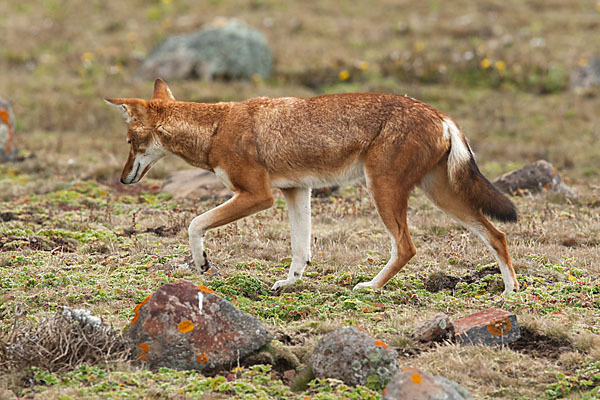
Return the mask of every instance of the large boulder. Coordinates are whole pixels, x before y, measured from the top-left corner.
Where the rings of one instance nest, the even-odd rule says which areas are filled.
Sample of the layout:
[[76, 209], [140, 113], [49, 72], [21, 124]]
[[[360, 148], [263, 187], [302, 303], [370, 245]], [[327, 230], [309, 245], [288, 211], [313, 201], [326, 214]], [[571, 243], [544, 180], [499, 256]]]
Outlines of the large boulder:
[[319, 341], [312, 354], [312, 369], [316, 378], [332, 378], [340, 380], [349, 385], [365, 385], [378, 389], [383, 388], [391, 378], [398, 368], [397, 357], [397, 352], [380, 340], [376, 340], [354, 327], [346, 327], [328, 334]]
[[187, 170], [176, 171], [167, 177], [161, 189], [163, 192], [172, 194], [175, 199], [184, 198], [192, 198], [200, 200], [219, 199], [228, 199], [233, 195], [231, 191], [227, 189], [220, 179], [213, 173], [199, 169], [185, 169]]
[[12, 108], [8, 102], [0, 98], [0, 162], [12, 161], [16, 158], [17, 152], [15, 141], [15, 120]]
[[499, 190], [512, 195], [519, 195], [532, 192], [533, 193], [545, 190], [554, 193], [570, 198], [575, 198], [576, 196], [572, 189], [563, 183], [556, 169], [550, 162], [543, 160], [539, 160], [529, 164], [520, 169], [506, 173], [496, 179], [492, 182]]
[[211, 289], [183, 280], [176, 283], [163, 285], [155, 293], [144, 300], [135, 310], [135, 315], [126, 334], [135, 347], [139, 359], [144, 362], [152, 369], [164, 367], [182, 370], [189, 369], [201, 370], [209, 373], [236, 365], [239, 360], [253, 353], [272, 340], [272, 336], [257, 319], [238, 310], [229, 302], [216, 295]]
[[464, 387], [452, 381], [440, 376], [432, 376], [416, 368], [406, 368], [395, 375], [385, 389], [381, 400], [472, 400], [473, 398]]
[[216, 78], [239, 79], [248, 79], [257, 75], [264, 78], [270, 75], [273, 56], [268, 46], [265, 36], [259, 31], [250, 27], [238, 20], [219, 20], [197, 32], [168, 38], [155, 49], [143, 62], [138, 71], [139, 76], [146, 79], [152, 79], [159, 77], [166, 79], [201, 78], [211, 80]]

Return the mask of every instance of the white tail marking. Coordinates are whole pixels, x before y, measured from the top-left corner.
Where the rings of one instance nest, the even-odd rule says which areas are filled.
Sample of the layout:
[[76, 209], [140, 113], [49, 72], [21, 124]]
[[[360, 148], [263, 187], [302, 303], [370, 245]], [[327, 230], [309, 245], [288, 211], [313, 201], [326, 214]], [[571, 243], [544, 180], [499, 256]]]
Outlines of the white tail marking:
[[445, 139], [449, 139], [451, 143], [450, 153], [447, 164], [448, 166], [448, 174], [451, 183], [456, 183], [458, 179], [458, 172], [463, 164], [469, 162], [471, 154], [464, 141], [462, 133], [460, 131], [453, 121], [449, 119], [444, 119], [442, 123], [443, 127], [443, 134]]

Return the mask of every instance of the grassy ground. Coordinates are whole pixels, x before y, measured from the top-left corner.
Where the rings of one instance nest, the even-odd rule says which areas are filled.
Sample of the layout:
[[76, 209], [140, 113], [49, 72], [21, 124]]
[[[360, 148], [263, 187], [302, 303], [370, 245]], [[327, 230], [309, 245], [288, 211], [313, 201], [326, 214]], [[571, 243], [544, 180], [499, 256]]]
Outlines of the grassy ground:
[[[87, 2], [46, 0], [11, 2], [0, 16], [4, 40], [0, 55], [0, 94], [13, 103], [18, 120], [18, 143], [27, 160], [0, 166], [0, 330], [6, 330], [16, 320], [35, 320], [63, 305], [88, 309], [119, 329], [127, 326], [136, 304], [162, 284], [183, 278], [207, 285], [229, 297], [237, 307], [257, 317], [306, 365], [313, 346], [324, 333], [345, 325], [355, 325], [400, 350], [400, 366], [414, 365], [464, 384], [478, 398], [592, 398], [600, 383], [600, 266], [600, 171], [598, 99], [594, 91], [581, 95], [567, 89], [569, 71], [593, 55], [598, 43], [599, 14], [593, 1], [414, 2], [382, 1], [377, 4], [333, 1], [292, 3], [272, 1]], [[259, 95], [312, 95], [326, 92], [371, 91], [405, 93], [426, 101], [451, 114], [462, 125], [478, 156], [480, 167], [490, 177], [543, 157], [552, 162], [580, 196], [575, 203], [542, 195], [514, 198], [521, 215], [518, 224], [499, 226], [507, 235], [522, 291], [502, 298], [500, 273], [433, 294], [424, 285], [438, 272], [462, 277], [496, 264], [485, 247], [415, 191], [410, 203], [409, 226], [419, 253], [381, 292], [351, 292], [353, 285], [375, 275], [389, 256], [389, 241], [362, 186], [344, 188], [332, 198], [313, 200], [313, 263], [300, 283], [275, 296], [268, 288], [287, 274], [290, 252], [286, 207], [280, 195], [273, 209], [208, 233], [206, 244], [219, 274], [203, 275], [184, 270], [164, 271], [164, 264], [174, 257], [189, 254], [186, 227], [192, 217], [216, 205], [212, 202], [174, 201], [157, 192], [166, 174], [185, 165], [172, 157], [160, 162], [142, 183], [128, 188], [116, 183], [127, 154], [124, 122], [101, 101], [104, 96], [150, 96], [152, 83], [132, 78], [141, 59], [164, 37], [197, 28], [220, 15], [240, 17], [265, 32], [276, 55], [275, 75], [264, 82], [168, 82], [177, 98], [205, 101], [236, 100]], [[377, 398], [380, 394], [365, 388], [352, 389], [332, 382], [314, 381], [306, 392], [293, 393], [266, 367], [239, 370], [235, 381], [167, 370], [151, 373], [128, 365], [84, 366], [70, 373], [55, 374], [36, 369], [1, 376], [0, 398], [8, 387], [24, 398], [229, 398], [235, 393], [238, 398]], [[494, 349], [451, 345], [422, 347], [408, 337], [415, 324], [441, 311], [458, 317], [492, 306], [516, 312], [530, 341], [514, 348]]]

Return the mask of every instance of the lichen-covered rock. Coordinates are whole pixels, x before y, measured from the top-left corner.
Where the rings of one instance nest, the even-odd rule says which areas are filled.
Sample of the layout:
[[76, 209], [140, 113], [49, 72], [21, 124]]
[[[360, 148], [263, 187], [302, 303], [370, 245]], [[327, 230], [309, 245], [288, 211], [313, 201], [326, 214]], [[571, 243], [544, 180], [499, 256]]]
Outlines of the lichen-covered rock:
[[15, 118], [11, 107], [9, 103], [1, 98], [0, 99], [0, 162], [4, 162], [13, 160], [16, 158], [17, 152], [15, 141]]
[[545, 160], [539, 160], [529, 164], [520, 169], [504, 174], [496, 179], [492, 182], [499, 190], [512, 195], [520, 195], [524, 193], [544, 191], [545, 190], [570, 198], [577, 198], [572, 189], [563, 183], [556, 169], [551, 163]]
[[474, 399], [467, 390], [462, 386], [441, 376], [432, 376], [416, 368], [406, 368], [395, 375], [385, 389], [382, 400], [471, 400]]
[[135, 308], [135, 315], [126, 334], [135, 346], [137, 357], [153, 369], [164, 367], [176, 369], [191, 369], [202, 370], [210, 373], [226, 367], [236, 365], [239, 360], [251, 354], [272, 340], [272, 336], [265, 329], [257, 319], [238, 310], [229, 302], [216, 295], [211, 289], [183, 280], [176, 283], [164, 285]]
[[398, 367], [397, 360], [397, 352], [380, 340], [376, 340], [354, 327], [346, 327], [328, 334], [319, 341], [314, 350], [312, 357], [312, 368], [316, 378], [331, 378], [338, 379], [349, 385], [366, 385], [379, 390], [384, 387], [396, 371]]
[[147, 79], [153, 79], [159, 77], [166, 79], [201, 78], [209, 80], [220, 77], [234, 79], [252, 78], [255, 74], [264, 78], [270, 74], [273, 57], [272, 53], [268, 47], [266, 38], [260, 31], [256, 30], [237, 20], [233, 19], [218, 21], [195, 33], [170, 37], [157, 47], [144, 61], [138, 71], [138, 75]]
[[480, 344], [488, 346], [497, 346], [509, 344], [519, 339], [521, 335], [519, 325], [515, 314], [495, 308], [489, 308], [470, 315], [453, 321], [455, 338], [459, 343], [466, 344]]

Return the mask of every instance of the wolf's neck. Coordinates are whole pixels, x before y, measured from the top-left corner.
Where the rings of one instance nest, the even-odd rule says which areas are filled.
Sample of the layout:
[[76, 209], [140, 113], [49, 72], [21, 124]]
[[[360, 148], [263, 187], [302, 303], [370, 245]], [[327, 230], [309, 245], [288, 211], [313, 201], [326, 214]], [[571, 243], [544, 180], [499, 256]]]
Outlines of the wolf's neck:
[[208, 104], [185, 102], [177, 102], [166, 107], [162, 114], [164, 115], [162, 128], [157, 130], [161, 133], [161, 139], [164, 149], [180, 157], [193, 166], [211, 170], [208, 160], [212, 139], [231, 107], [231, 103]]

